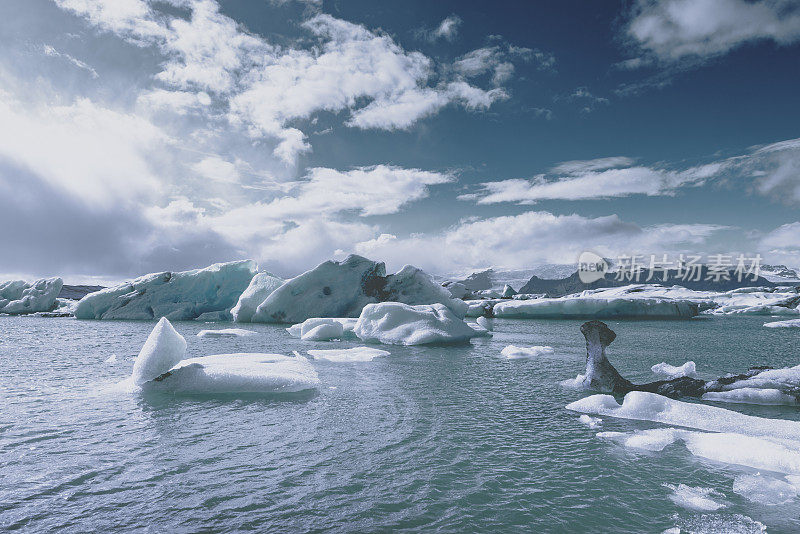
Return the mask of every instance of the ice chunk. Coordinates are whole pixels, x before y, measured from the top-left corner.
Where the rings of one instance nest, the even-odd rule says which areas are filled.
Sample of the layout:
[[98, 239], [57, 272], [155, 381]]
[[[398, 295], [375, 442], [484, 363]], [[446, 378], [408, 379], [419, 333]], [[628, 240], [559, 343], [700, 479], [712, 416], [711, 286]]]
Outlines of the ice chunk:
[[530, 300], [515, 300], [499, 302], [493, 308], [494, 316], [506, 318], [532, 318], [536, 317], [565, 318], [575, 317], [598, 318], [647, 317], [652, 318], [686, 318], [696, 316], [699, 312], [698, 305], [692, 301], [667, 298], [638, 298], [625, 297], [599, 298], [595, 296], [585, 296], [581, 294], [557, 298], [545, 298]]
[[733, 491], [748, 500], [756, 503], [768, 505], [776, 505], [785, 504], [794, 500], [797, 496], [797, 490], [793, 485], [785, 481], [759, 474], [753, 475], [740, 475], [735, 478], [733, 485]]
[[26, 314], [40, 312], [49, 312], [56, 307], [56, 300], [63, 286], [62, 278], [56, 278], [42, 279], [30, 284], [20, 280], [0, 283], [0, 313], [11, 314]]
[[142, 385], [143, 391], [160, 391], [187, 394], [222, 394], [245, 393], [272, 394], [297, 392], [317, 388], [320, 382], [316, 372], [306, 358], [298, 357], [290, 357], [274, 354], [240, 353], [238, 354], [221, 354], [183, 360], [166, 372]]
[[614, 441], [628, 448], [650, 451], [661, 451], [667, 446], [679, 439], [679, 431], [672, 428], [656, 429], [629, 433], [617, 432], [601, 432], [596, 435], [600, 438]]
[[333, 321], [331, 322], [318, 324], [302, 334], [301, 339], [305, 341], [328, 341], [334, 339], [340, 339], [343, 335], [343, 328], [341, 323]]
[[673, 366], [664, 362], [652, 366], [651, 371], [657, 375], [663, 376], [669, 379], [679, 378], [684, 376], [693, 377], [697, 377], [695, 361], [688, 361], [680, 366]]
[[483, 328], [488, 331], [493, 331], [494, 327], [494, 319], [485, 317], [486, 316], [481, 316], [476, 319], [477, 324]]
[[182, 360], [185, 354], [187, 345], [186, 340], [174, 328], [168, 319], [162, 317], [150, 334], [135, 360], [131, 377], [135, 385], [140, 385], [157, 377], [168, 371], [176, 364]]
[[443, 285], [450, 293], [453, 298], [459, 299], [463, 299], [469, 296], [470, 292], [465, 285], [459, 282], [450, 282]]
[[234, 322], [250, 322], [258, 306], [274, 291], [284, 283], [284, 280], [268, 272], [260, 272], [253, 277], [249, 285], [241, 295], [237, 303], [231, 311]]
[[392, 302], [367, 305], [363, 310], [354, 329], [355, 334], [364, 341], [404, 345], [417, 345], [421, 344], [463, 342], [480, 335], [487, 335], [473, 329], [443, 304], [421, 305], [415, 306]]
[[506, 299], [511, 298], [518, 293], [510, 286], [511, 285], [506, 284], [500, 294], [501, 297]]
[[78, 319], [115, 319], [148, 320], [166, 317], [171, 320], [191, 320], [210, 312], [228, 312], [236, 303], [240, 295], [248, 286], [256, 270], [255, 262], [249, 260], [215, 264], [203, 269], [180, 272], [167, 272], [145, 275], [130, 282], [91, 293], [82, 298], [74, 312]]
[[619, 418], [659, 422], [666, 424], [717, 432], [734, 432], [750, 436], [766, 436], [796, 440], [800, 440], [800, 422], [765, 418], [746, 415], [719, 407], [680, 401], [652, 393], [631, 390], [624, 398], [622, 405], [618, 404], [613, 396], [600, 394], [589, 396], [569, 404], [566, 409], [593, 415], [602, 415]]
[[674, 485], [672, 484], [661, 484], [673, 492], [669, 497], [672, 502], [679, 506], [690, 510], [701, 511], [715, 511], [726, 507], [726, 505], [716, 500], [724, 496], [712, 488], [700, 487], [694, 487], [683, 484]]
[[770, 389], [748, 388], [743, 388], [726, 391], [716, 392], [710, 392], [703, 394], [702, 399], [712, 401], [734, 403], [739, 403], [763, 405], [798, 405], [797, 397], [783, 392], [777, 389]]
[[113, 354], [105, 360], [105, 363], [116, 363], [117, 361], [117, 355], [115, 354]]
[[765, 323], [764, 326], [770, 328], [800, 328], [800, 319], [792, 319], [790, 320], [778, 321]]
[[357, 318], [310, 318], [301, 323], [293, 325], [285, 330], [294, 338], [301, 338], [311, 330], [320, 325], [331, 324], [335, 323], [341, 325], [342, 331], [341, 336], [355, 337], [353, 330], [357, 321]]
[[591, 429], [596, 429], [602, 425], [602, 419], [589, 416], [590, 415], [583, 414], [578, 417], [578, 421], [585, 425]]
[[502, 355], [509, 359], [532, 358], [547, 354], [552, 354], [555, 350], [549, 346], [542, 346], [520, 347], [513, 345], [507, 345], [501, 352]]
[[334, 362], [357, 362], [370, 361], [378, 357], [386, 356], [390, 355], [390, 352], [372, 347], [362, 347], [364, 346], [347, 349], [319, 350], [309, 350], [308, 353], [316, 359]]
[[676, 527], [665, 532], [675, 533], [704, 534], [761, 534], [767, 532], [766, 526], [760, 522], [742, 514], [702, 513], [685, 517], [677, 515], [672, 518], [676, 521]]
[[224, 329], [202, 330], [196, 335], [199, 337], [243, 337], [255, 335], [257, 334], [257, 332], [250, 330], [235, 328], [231, 328], [229, 329]]

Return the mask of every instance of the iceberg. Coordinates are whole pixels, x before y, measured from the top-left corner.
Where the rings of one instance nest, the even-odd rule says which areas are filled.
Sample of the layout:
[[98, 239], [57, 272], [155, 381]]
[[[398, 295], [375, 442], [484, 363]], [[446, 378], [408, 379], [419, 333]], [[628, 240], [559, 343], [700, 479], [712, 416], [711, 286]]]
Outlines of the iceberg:
[[683, 377], [697, 377], [696, 369], [696, 365], [694, 361], [688, 361], [680, 366], [673, 366], [664, 362], [652, 366], [651, 370], [654, 374], [671, 379]]
[[476, 322], [479, 326], [488, 331], [494, 331], [494, 318], [488, 318], [484, 316], [480, 316], [476, 318]]
[[437, 343], [465, 342], [474, 337], [488, 335], [472, 328], [443, 304], [419, 305], [415, 306], [392, 302], [365, 305], [353, 331], [364, 342], [404, 345], [415, 345]]
[[306, 331], [300, 338], [304, 341], [329, 341], [335, 339], [342, 339], [344, 330], [341, 323], [337, 322], [331, 322], [329, 323], [321, 323]]
[[358, 317], [362, 310], [367, 304], [383, 302], [400, 302], [413, 305], [441, 303], [463, 318], [467, 310], [467, 304], [453, 297], [447, 289], [435, 283], [431, 277], [415, 267], [406, 266], [397, 273], [387, 277], [384, 264], [355, 255], [351, 255], [341, 262], [326, 261], [313, 269], [287, 281], [269, 295], [257, 308], [251, 319], [252, 322], [282, 323], [299, 323], [313, 317]]
[[636, 317], [659, 318], [691, 318], [699, 313], [698, 305], [690, 300], [661, 297], [646, 298], [640, 297], [610, 296], [606, 297], [580, 294], [556, 298], [544, 298], [529, 300], [520, 300], [502, 301], [493, 306], [494, 317], [507, 318], [617, 318]]
[[202, 330], [197, 333], [197, 337], [210, 337], [214, 338], [229, 337], [243, 337], [255, 335], [258, 333], [251, 330], [233, 328], [227, 329], [210, 329]]
[[321, 325], [326, 325], [337, 324], [341, 326], [341, 329], [339, 337], [343, 336], [350, 337], [355, 337], [353, 330], [357, 321], [357, 318], [309, 318], [303, 322], [291, 326], [285, 330], [293, 337], [302, 339], [304, 335], [308, 334], [312, 330]]
[[222, 354], [185, 359], [186, 341], [174, 328], [167, 318], [161, 318], [147, 339], [135, 361], [130, 380], [144, 391], [155, 391], [192, 394], [253, 393], [276, 393], [295, 392], [316, 388], [319, 384], [318, 375], [306, 358], [269, 354], [252, 353]]
[[513, 345], [507, 345], [501, 352], [502, 355], [509, 359], [534, 358], [543, 355], [554, 353], [554, 349], [549, 346], [542, 346], [520, 347]]
[[274, 291], [284, 283], [284, 280], [268, 272], [260, 272], [253, 277], [249, 285], [239, 298], [237, 303], [231, 311], [232, 317], [235, 322], [251, 322], [252, 318], [255, 313], [258, 306]]
[[770, 328], [800, 328], [800, 319], [792, 319], [790, 320], [778, 321], [765, 323], [764, 326]]
[[797, 405], [798, 401], [795, 396], [785, 393], [778, 389], [762, 389], [756, 388], [745, 387], [726, 391], [709, 392], [702, 395], [701, 399], [706, 400], [719, 402], [752, 404], [763, 405]]
[[332, 362], [359, 362], [370, 361], [378, 357], [389, 356], [391, 352], [371, 347], [362, 347], [364, 346], [345, 349], [317, 350], [310, 350], [306, 352], [318, 360], [324, 360]]
[[0, 283], [0, 313], [11, 314], [26, 314], [40, 312], [51, 312], [56, 306], [56, 300], [63, 286], [63, 281], [60, 277], [41, 279], [31, 284], [21, 280]]
[[75, 316], [79, 319], [111, 319], [150, 320], [165, 317], [171, 320], [192, 320], [200, 318], [210, 319], [225, 317], [248, 286], [256, 272], [256, 264], [251, 260], [215, 264], [205, 268], [181, 272], [166, 272], [149, 274], [123, 284], [91, 293], [82, 298], [75, 309]]

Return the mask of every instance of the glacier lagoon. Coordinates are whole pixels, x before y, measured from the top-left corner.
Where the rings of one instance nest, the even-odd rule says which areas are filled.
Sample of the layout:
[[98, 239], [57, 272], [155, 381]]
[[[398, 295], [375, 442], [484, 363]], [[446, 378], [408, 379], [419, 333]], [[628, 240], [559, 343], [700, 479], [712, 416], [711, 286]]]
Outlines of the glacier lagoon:
[[[377, 345], [391, 353], [368, 361], [312, 360], [321, 383], [317, 390], [278, 396], [177, 395], [131, 391], [117, 385], [130, 375], [134, 359], [153, 328], [153, 322], [106, 321], [0, 316], [0, 387], [3, 403], [0, 419], [0, 528], [75, 531], [146, 528], [175, 531], [254, 529], [276, 531], [327, 529], [342, 531], [380, 531], [409, 528], [449, 531], [521, 530], [548, 531], [659, 532], [679, 525], [686, 530], [759, 531], [759, 522], [775, 533], [800, 529], [800, 497], [769, 505], [742, 489], [752, 477], [768, 477], [759, 487], [787, 486], [782, 475], [700, 458], [679, 441], [656, 451], [626, 447], [596, 434], [646, 431], [667, 427], [658, 423], [605, 417], [587, 418], [564, 408], [591, 393], [564, 387], [559, 383], [584, 371], [585, 347], [578, 320], [495, 320], [493, 336], [457, 345], [406, 346]], [[677, 366], [692, 359], [700, 376], [708, 379], [756, 365], [783, 367], [799, 364], [797, 329], [763, 328], [768, 317], [703, 316], [683, 321], [606, 321], [619, 336], [608, 353], [620, 373], [637, 383], [655, 379], [650, 366], [664, 362]], [[243, 337], [196, 337], [201, 330], [224, 328], [221, 324], [175, 321], [174, 326], [188, 341], [187, 358], [223, 353], [266, 352], [284, 354], [362, 346], [360, 341], [311, 342], [293, 338], [280, 325], [248, 324], [255, 334]], [[798, 407], [702, 402], [765, 418], [800, 421]], [[500, 353], [508, 345], [553, 347], [532, 358], [508, 359]]]

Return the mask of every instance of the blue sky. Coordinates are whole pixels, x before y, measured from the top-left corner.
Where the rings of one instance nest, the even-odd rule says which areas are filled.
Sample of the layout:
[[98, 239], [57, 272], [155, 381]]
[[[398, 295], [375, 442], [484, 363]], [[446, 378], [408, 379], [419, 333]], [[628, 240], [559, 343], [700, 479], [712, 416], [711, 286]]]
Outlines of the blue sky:
[[524, 269], [538, 263], [571, 262], [587, 248], [604, 254], [759, 253], [768, 261], [800, 266], [800, 75], [800, 4], [792, 0], [671, 0], [620, 2], [441, 2], [138, 0], [13, 0], [5, 4], [0, 26], [0, 215], [0, 240], [5, 242], [0, 272], [22, 276], [57, 275], [76, 280], [114, 280], [150, 271], [187, 268], [247, 257], [282, 275], [295, 274], [324, 260], [355, 251], [398, 268], [408, 262], [441, 274], [493, 266]]

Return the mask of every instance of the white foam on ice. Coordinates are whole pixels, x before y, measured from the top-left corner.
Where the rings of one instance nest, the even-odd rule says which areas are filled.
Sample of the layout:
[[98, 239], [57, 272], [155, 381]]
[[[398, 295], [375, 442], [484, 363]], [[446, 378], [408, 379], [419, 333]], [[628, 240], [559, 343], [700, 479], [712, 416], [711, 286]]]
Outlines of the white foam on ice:
[[258, 334], [255, 331], [237, 328], [230, 328], [228, 329], [205, 329], [197, 333], [197, 337], [245, 337]]
[[717, 500], [724, 496], [713, 488], [701, 487], [694, 487], [683, 484], [674, 485], [665, 483], [661, 485], [673, 491], [669, 496], [670, 500], [677, 505], [683, 508], [696, 511], [715, 511], [726, 507], [727, 505]]
[[733, 487], [733, 491], [748, 500], [757, 503], [772, 506], [785, 504], [796, 499], [797, 495], [797, 490], [791, 483], [758, 473], [759, 474], [738, 475], [734, 480]]
[[234, 322], [250, 322], [258, 306], [274, 291], [284, 283], [284, 280], [268, 272], [260, 272], [255, 275], [246, 289], [240, 296], [237, 303], [231, 311]]
[[275, 354], [239, 353], [237, 354], [221, 354], [183, 360], [159, 378], [142, 384], [143, 391], [157, 391], [187, 394], [229, 394], [244, 393], [273, 394], [297, 392], [317, 388], [320, 382], [316, 372], [308, 360], [302, 357], [291, 357]]
[[746, 387], [727, 391], [715, 392], [710, 392], [703, 394], [702, 399], [711, 401], [733, 403], [738, 403], [764, 405], [798, 405], [796, 397], [785, 393], [777, 389], [763, 389]]
[[56, 300], [63, 286], [63, 281], [60, 277], [41, 279], [31, 284], [21, 280], [11, 281], [0, 283], [0, 313], [9, 314], [25, 314], [52, 311], [56, 306]]
[[770, 328], [800, 328], [800, 319], [792, 319], [790, 320], [778, 321], [765, 323], [763, 326]]
[[651, 370], [654, 374], [671, 379], [683, 377], [697, 377], [695, 361], [688, 361], [680, 366], [673, 366], [664, 362], [652, 366]]
[[319, 324], [309, 329], [301, 335], [301, 339], [305, 341], [329, 341], [335, 339], [341, 339], [343, 336], [343, 328], [341, 323], [333, 321], [328, 323]]
[[599, 394], [586, 397], [567, 405], [568, 410], [595, 415], [601, 415], [619, 418], [649, 421], [715, 432], [734, 432], [750, 436], [764, 436], [794, 440], [800, 440], [800, 422], [757, 417], [743, 414], [724, 408], [675, 400], [654, 393], [633, 391], [626, 394], [621, 406], [612, 395]]
[[316, 359], [334, 362], [360, 362], [371, 361], [378, 357], [389, 356], [390, 352], [372, 347], [362, 347], [364, 346], [346, 349], [316, 350], [312, 350], [306, 351]]
[[187, 345], [186, 340], [174, 328], [168, 319], [164, 317], [159, 320], [150, 334], [135, 360], [131, 377], [134, 384], [141, 385], [165, 373], [182, 360], [185, 354]]
[[362, 340], [366, 342], [405, 345], [417, 345], [422, 344], [464, 342], [472, 338], [487, 334], [473, 329], [443, 304], [422, 305], [414, 306], [394, 302], [365, 305], [354, 329], [355, 334]]
[[502, 355], [509, 359], [535, 358], [544, 355], [553, 354], [554, 351], [553, 347], [547, 346], [541, 346], [521, 347], [513, 345], [507, 345], [501, 352]]
[[248, 286], [256, 270], [255, 262], [250, 260], [214, 264], [206, 268], [180, 272], [167, 272], [148, 274], [129, 282], [88, 294], [81, 299], [75, 310], [75, 316], [80, 319], [111, 319], [150, 320], [165, 317], [171, 320], [230, 320], [229, 310], [235, 305], [240, 295]]
[[586, 426], [591, 429], [596, 429], [602, 425], [602, 419], [589, 416], [590, 415], [583, 414], [578, 417], [578, 421]]

